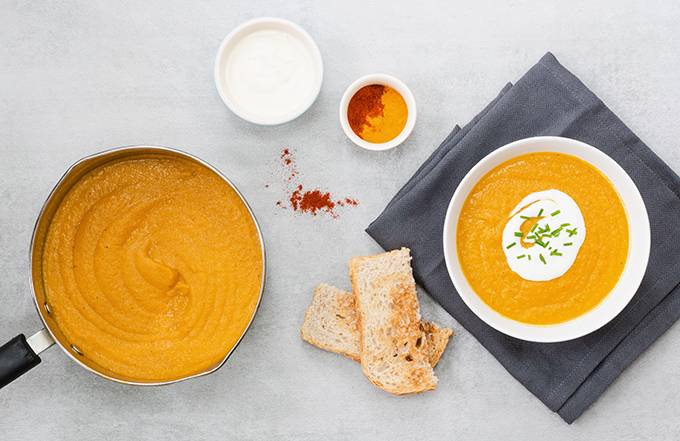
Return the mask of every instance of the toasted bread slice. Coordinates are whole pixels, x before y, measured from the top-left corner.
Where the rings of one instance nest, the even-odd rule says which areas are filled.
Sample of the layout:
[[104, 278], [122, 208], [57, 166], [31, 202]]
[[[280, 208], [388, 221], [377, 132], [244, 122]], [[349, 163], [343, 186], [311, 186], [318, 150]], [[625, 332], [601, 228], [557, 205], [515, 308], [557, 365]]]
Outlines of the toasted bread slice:
[[312, 300], [306, 312], [303, 324], [301, 328], [301, 335], [302, 339], [313, 345], [325, 350], [341, 354], [356, 361], [360, 360], [360, 349], [359, 332], [354, 298], [352, 294], [326, 284], [320, 284], [315, 288]]
[[428, 359], [433, 368], [437, 365], [447, 346], [450, 339], [453, 335], [453, 330], [449, 328], [441, 328], [432, 322], [421, 321], [420, 327], [425, 333], [428, 343]]
[[[326, 284], [320, 284], [315, 288], [312, 301], [307, 310], [301, 330], [301, 335], [304, 340], [313, 345], [325, 350], [341, 354], [355, 361], [360, 361], [360, 335], [357, 322], [357, 316], [353, 294]], [[441, 328], [430, 322], [421, 322], [421, 328], [425, 333], [428, 341], [429, 361], [433, 368], [437, 364], [447, 346], [449, 339], [453, 333], [450, 328]]]
[[429, 343], [420, 325], [421, 320], [415, 284], [410, 267], [410, 251], [405, 248], [393, 251], [373, 256], [353, 258], [350, 262], [350, 277], [355, 297], [359, 320], [361, 354], [360, 358], [363, 371], [371, 382], [388, 392], [396, 394], [416, 393], [436, 388], [437, 379], [429, 362]]

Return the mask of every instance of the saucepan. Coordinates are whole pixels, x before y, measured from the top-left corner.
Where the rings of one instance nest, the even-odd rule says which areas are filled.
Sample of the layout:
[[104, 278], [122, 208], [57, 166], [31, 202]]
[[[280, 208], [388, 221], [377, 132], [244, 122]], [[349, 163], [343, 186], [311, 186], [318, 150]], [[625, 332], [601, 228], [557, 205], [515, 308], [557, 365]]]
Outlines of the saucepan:
[[[232, 182], [218, 170], [204, 161], [188, 153], [171, 148], [155, 146], [125, 146], [97, 153], [79, 160], [66, 171], [48, 196], [36, 220], [30, 245], [29, 273], [33, 298], [39, 316], [45, 327], [27, 338], [21, 333], [0, 347], [0, 389], [39, 364], [41, 360], [39, 354], [55, 344], [73, 361], [87, 370], [106, 379], [121, 383], [135, 385], [163, 385], [209, 374], [220, 368], [228, 359], [240, 342], [252, 323], [263, 294], [266, 264], [264, 242], [260, 228], [252, 211], [245, 199]], [[260, 243], [263, 263], [260, 288], [257, 300], [257, 305], [247, 325], [234, 346], [220, 362], [205, 371], [168, 381], [159, 381], [144, 382], [125, 378], [90, 360], [77, 345], [67, 339], [52, 316], [49, 300], [42, 279], [42, 253], [49, 225], [60, 203], [76, 182], [90, 171], [108, 162], [142, 155], [151, 156], [177, 157], [195, 162], [213, 171], [233, 189], [243, 202], [256, 228]]]

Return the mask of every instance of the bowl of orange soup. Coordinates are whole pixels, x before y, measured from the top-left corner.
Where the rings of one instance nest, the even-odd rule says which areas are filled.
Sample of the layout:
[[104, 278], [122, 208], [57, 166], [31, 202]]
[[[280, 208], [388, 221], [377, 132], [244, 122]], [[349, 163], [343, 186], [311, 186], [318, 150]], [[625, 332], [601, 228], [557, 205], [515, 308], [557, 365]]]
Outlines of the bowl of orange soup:
[[632, 179], [615, 161], [601, 151], [583, 142], [561, 137], [534, 137], [513, 142], [492, 152], [469, 171], [454, 193], [446, 214], [443, 237], [444, 254], [448, 271], [456, 289], [465, 303], [480, 319], [501, 332], [520, 339], [541, 342], [565, 341], [591, 333], [612, 320], [629, 302], [639, 286], [647, 266], [650, 248], [650, 226], [644, 202]]

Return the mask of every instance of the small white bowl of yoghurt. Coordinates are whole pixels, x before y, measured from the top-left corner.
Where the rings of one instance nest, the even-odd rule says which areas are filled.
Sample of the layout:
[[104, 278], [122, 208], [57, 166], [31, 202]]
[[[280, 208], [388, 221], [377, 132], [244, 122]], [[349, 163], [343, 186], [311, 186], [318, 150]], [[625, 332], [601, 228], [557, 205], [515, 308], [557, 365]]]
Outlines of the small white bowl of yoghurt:
[[301, 27], [289, 21], [278, 18], [263, 17], [248, 21], [238, 26], [223, 40], [216, 57], [214, 69], [215, 83], [220, 96], [229, 109], [244, 120], [261, 125], [275, 125], [289, 122], [304, 113], [315, 101], [320, 91], [323, 75], [323, 64], [319, 49], [312, 37]]

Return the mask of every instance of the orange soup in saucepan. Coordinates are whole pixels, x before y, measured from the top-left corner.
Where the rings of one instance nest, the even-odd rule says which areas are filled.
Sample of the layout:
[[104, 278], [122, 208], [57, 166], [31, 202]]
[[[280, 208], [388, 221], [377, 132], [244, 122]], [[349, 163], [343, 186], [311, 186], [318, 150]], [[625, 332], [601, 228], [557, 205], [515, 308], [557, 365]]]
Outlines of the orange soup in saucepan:
[[49, 227], [42, 258], [43, 280], [51, 313], [65, 337], [86, 358], [121, 378], [144, 382], [168, 381], [207, 371], [219, 364], [236, 344], [247, 327], [256, 309], [262, 284], [263, 262], [259, 234], [247, 207], [233, 188], [214, 172], [196, 162], [176, 157], [145, 157], [121, 160], [105, 164], [88, 173], [75, 184], [60, 204]]
[[457, 251], [462, 271], [475, 293], [490, 307], [506, 317], [525, 323], [546, 325], [560, 323], [576, 318], [598, 305], [614, 287], [622, 274], [628, 255], [628, 223], [624, 207], [616, 190], [606, 176], [587, 162], [567, 154], [540, 152], [519, 156], [496, 167], [481, 178], [469, 194], [462, 208], [457, 225]]

